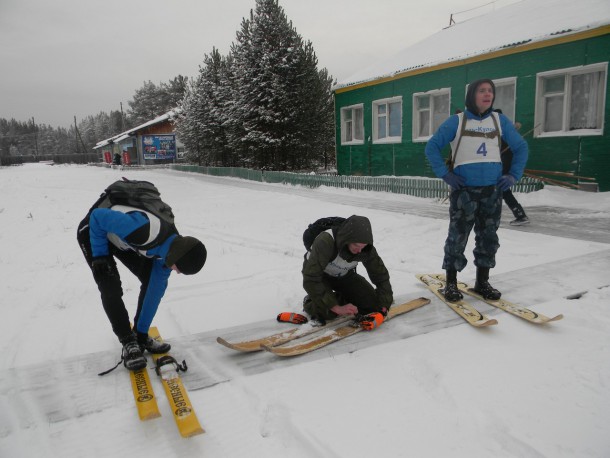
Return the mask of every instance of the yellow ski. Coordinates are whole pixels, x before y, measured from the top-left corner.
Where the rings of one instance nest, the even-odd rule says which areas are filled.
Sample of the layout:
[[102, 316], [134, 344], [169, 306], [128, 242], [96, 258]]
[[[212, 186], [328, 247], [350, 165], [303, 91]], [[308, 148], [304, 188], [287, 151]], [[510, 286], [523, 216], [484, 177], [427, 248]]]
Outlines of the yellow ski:
[[138, 413], [140, 420], [145, 421], [160, 417], [161, 416], [148, 372], [146, 368], [135, 371], [130, 371], [131, 384]]
[[[157, 368], [157, 372], [160, 377], [172, 411], [175, 422], [182, 437], [188, 438], [205, 432], [200, 424], [190, 400], [186, 389], [177, 371], [177, 367], [172, 364], [165, 364]], [[149, 328], [149, 336], [154, 339], [158, 340], [162, 340], [156, 327]], [[155, 363], [160, 360], [169, 356], [168, 354], [157, 354], [152, 356]]]

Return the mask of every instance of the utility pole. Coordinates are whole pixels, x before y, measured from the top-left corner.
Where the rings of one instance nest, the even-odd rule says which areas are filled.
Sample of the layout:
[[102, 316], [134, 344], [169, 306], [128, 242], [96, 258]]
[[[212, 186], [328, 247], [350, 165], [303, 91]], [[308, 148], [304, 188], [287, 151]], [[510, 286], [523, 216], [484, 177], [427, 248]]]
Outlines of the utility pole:
[[74, 116], [75, 137], [76, 154], [77, 153], [78, 155], [78, 133], [76, 116]]
[[83, 141], [77, 126], [76, 116], [74, 116], [75, 129], [76, 133], [76, 151], [78, 154], [78, 143], [79, 139], [83, 148], [83, 153], [85, 154], [87, 153], [87, 149]]
[[37, 132], [37, 128], [36, 126], [34, 117], [32, 117], [32, 122], [34, 130], [35, 136], [35, 153], [36, 159], [38, 156], [38, 151]]
[[123, 102], [120, 102], [121, 120], [121, 131], [123, 132], [125, 131], [124, 118], [122, 103]]

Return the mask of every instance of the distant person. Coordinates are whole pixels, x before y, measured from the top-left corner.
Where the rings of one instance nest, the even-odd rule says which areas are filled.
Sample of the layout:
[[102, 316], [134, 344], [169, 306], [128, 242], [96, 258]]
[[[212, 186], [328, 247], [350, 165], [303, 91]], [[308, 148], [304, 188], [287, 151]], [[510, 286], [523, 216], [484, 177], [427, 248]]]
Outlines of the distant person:
[[[120, 205], [109, 208], [99, 208], [101, 197], [78, 226], [77, 239], [101, 295], [102, 304], [116, 336], [123, 347], [122, 360], [125, 367], [130, 370], [137, 370], [146, 367], [146, 359], [143, 354], [145, 350], [153, 354], [166, 353], [172, 348], [168, 343], [156, 341], [149, 337], [148, 332], [159, 305], [168, 285], [168, 280], [172, 271], [188, 275], [197, 274], [206, 262], [207, 253], [204, 244], [195, 238], [179, 235], [174, 225], [142, 209]], [[128, 313], [122, 298], [123, 292], [115, 258], [119, 260], [139, 279], [141, 286], [132, 330]]]
[[[503, 199], [504, 201], [512, 212], [515, 218], [510, 224], [515, 226], [526, 225], [530, 223], [530, 222], [522, 206], [518, 202], [513, 194], [511, 189], [508, 189], [503, 192]], [[502, 174], [506, 174], [509, 173], [512, 163], [513, 153], [507, 143], [503, 139], [501, 149], [501, 157], [503, 168]], [[517, 131], [521, 128], [521, 123], [515, 121], [514, 125]], [[498, 109], [495, 109], [496, 112], [502, 114], [502, 110]]]
[[[353, 215], [327, 230], [317, 234], [306, 254], [302, 269], [303, 286], [307, 294], [304, 303], [304, 310], [310, 317], [323, 323], [339, 316], [361, 316], [360, 321], [365, 329], [373, 329], [382, 323], [393, 301], [393, 293], [389, 273], [373, 244], [372, 228], [369, 219], [363, 216]], [[362, 263], [373, 285], [355, 271], [359, 263]]]
[[[447, 238], [444, 247], [443, 268], [446, 272], [446, 285], [443, 296], [449, 301], [454, 302], [464, 298], [457, 286], [457, 272], [462, 271], [468, 262], [464, 254], [470, 233], [474, 227], [475, 236], [474, 263], [477, 268], [475, 290], [487, 299], [500, 299], [501, 293], [489, 283], [489, 272], [496, 264], [495, 256], [499, 245], [497, 230], [500, 224], [502, 196], [522, 176], [528, 156], [528, 146], [507, 117], [492, 110], [495, 97], [495, 84], [489, 79], [480, 79], [469, 84], [465, 101], [466, 109], [463, 113], [450, 116], [439, 128], [426, 144], [425, 154], [435, 174], [443, 179], [451, 188], [449, 214], [450, 220]], [[506, 141], [514, 154], [509, 172], [502, 173], [501, 140]], [[449, 164], [444, 161], [441, 152], [450, 143], [452, 152]]]
[[115, 153], [113, 160], [113, 164], [118, 166], [122, 164], [121, 155], [119, 153]]

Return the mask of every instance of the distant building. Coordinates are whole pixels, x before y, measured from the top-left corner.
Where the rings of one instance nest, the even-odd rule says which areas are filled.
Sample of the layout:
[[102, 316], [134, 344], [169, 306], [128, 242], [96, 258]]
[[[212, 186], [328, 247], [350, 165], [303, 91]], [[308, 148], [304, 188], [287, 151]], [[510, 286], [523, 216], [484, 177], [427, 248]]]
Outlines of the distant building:
[[153, 165], [179, 162], [183, 152], [183, 146], [176, 135], [173, 120], [177, 111], [173, 110], [150, 121], [98, 143], [94, 148], [100, 155], [100, 160], [109, 164], [113, 163], [116, 154], [120, 155], [123, 165]]
[[359, 175], [434, 176], [425, 159], [424, 150], [427, 141], [445, 119], [463, 107], [468, 82], [481, 78], [491, 78], [497, 86], [495, 108], [501, 108], [508, 117], [522, 124], [521, 131], [531, 148], [527, 169], [567, 172], [596, 179], [600, 191], [610, 191], [610, 136], [608, 132], [610, 109], [608, 90], [608, 62], [610, 58], [610, 0], [524, 0], [449, 27], [389, 58], [361, 71], [335, 86], [337, 168], [340, 175]]

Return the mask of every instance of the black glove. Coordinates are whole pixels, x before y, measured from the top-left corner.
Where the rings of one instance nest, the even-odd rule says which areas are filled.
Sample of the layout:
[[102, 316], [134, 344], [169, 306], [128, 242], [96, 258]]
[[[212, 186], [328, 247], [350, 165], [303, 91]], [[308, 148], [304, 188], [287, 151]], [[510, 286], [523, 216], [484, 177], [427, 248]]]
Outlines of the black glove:
[[110, 276], [114, 275], [113, 264], [111, 256], [100, 256], [102, 257], [97, 257], [93, 259], [91, 267], [95, 276]]

